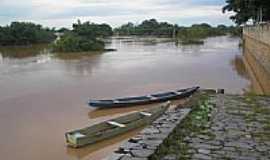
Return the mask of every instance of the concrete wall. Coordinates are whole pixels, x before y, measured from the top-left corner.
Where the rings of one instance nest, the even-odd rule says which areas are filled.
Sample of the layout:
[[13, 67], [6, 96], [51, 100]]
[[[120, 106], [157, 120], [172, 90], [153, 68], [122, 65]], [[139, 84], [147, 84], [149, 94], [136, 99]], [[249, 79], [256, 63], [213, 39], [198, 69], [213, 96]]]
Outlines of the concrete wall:
[[256, 92], [260, 94], [270, 94], [270, 24], [262, 24], [264, 25], [252, 26], [244, 27], [243, 36], [243, 40], [244, 62], [248, 71], [254, 87], [255, 92]]

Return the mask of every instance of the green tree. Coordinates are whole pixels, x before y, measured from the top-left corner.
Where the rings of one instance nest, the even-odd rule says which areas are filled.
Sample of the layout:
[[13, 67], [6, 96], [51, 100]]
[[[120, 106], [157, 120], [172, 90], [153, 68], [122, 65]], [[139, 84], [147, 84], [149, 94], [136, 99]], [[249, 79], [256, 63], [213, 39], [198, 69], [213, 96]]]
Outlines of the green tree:
[[69, 32], [70, 30], [64, 27], [63, 27], [59, 29], [58, 28], [57, 32], [62, 33]]
[[66, 33], [61, 39], [57, 41], [53, 48], [54, 48], [55, 51], [60, 52], [77, 52], [90, 51], [94, 51], [103, 50], [104, 48], [104, 43], [101, 41], [94, 39], [90, 39], [86, 37], [79, 36], [73, 33]]
[[12, 22], [9, 26], [1, 27], [0, 30], [0, 45], [4, 46], [7, 45], [26, 45], [42, 43], [48, 43], [52, 41], [56, 38], [54, 34], [54, 31], [48, 28], [44, 28], [40, 25], [32, 23], [26, 22]]
[[234, 15], [230, 17], [233, 21], [239, 25], [246, 23], [249, 19], [251, 19], [255, 22], [261, 21], [260, 20], [260, 16], [262, 21], [269, 21], [270, 19], [270, 1], [268, 0], [226, 0], [227, 5], [223, 7], [223, 12], [225, 13], [226, 11], [235, 13]]
[[159, 22], [155, 19], [150, 19], [148, 20], [144, 20], [141, 24], [137, 25], [134, 25], [134, 24], [130, 22], [119, 27], [114, 29], [114, 33], [118, 35], [145, 35], [162, 36], [172, 37], [174, 31], [177, 30], [177, 25], [170, 24], [166, 22]]
[[97, 37], [104, 38], [110, 36], [112, 36], [113, 32], [112, 33], [112, 28], [108, 25], [107, 24], [103, 24], [99, 25], [100, 24], [90, 23], [89, 21], [82, 23], [78, 20], [78, 22], [74, 24], [73, 25], [73, 29], [72, 31], [77, 34], [81, 36], [86, 36], [90, 38]]
[[129, 22], [128, 23], [123, 25], [118, 28], [116, 28], [114, 29], [114, 33], [118, 35], [136, 35], [136, 27], [133, 23]]
[[113, 33], [112, 29], [109, 25], [105, 24], [100, 24], [90, 23], [89, 21], [82, 23], [79, 19], [78, 22], [73, 24], [73, 28], [71, 31], [65, 32], [61, 39], [56, 42], [53, 46], [54, 51], [61, 52], [76, 52], [91, 51], [95, 51], [104, 50], [105, 45], [103, 41], [100, 39], [105, 38], [112, 35]]

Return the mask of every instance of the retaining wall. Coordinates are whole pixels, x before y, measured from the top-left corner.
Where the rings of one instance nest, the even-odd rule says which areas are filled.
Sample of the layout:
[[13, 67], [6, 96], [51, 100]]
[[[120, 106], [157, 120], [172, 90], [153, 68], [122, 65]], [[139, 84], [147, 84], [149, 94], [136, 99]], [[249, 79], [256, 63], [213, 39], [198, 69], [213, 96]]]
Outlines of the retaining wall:
[[244, 60], [245, 64], [250, 76], [253, 85], [253, 89], [256, 93], [263, 94], [270, 94], [270, 24], [262, 24], [264, 25], [252, 26], [248, 26], [244, 27], [243, 34], [243, 42]]

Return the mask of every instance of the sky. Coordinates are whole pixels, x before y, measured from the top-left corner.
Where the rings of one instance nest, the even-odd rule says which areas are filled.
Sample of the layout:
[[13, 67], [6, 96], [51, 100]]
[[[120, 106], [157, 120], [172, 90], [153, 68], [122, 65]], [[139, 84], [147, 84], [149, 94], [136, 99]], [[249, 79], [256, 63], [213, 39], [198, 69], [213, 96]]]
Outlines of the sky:
[[128, 22], [132, 22], [137, 24], [146, 19], [154, 18], [160, 21], [165, 21], [183, 26], [188, 26], [197, 23], [208, 23], [212, 25], [224, 24], [229, 25], [233, 24], [229, 18], [230, 14], [222, 14], [222, 8], [225, 4], [225, 0], [0, 0], [0, 25], [3, 26], [15, 21], [28, 21], [41, 24], [45, 26], [58, 28], [62, 27], [66, 27], [70, 28], [72, 24], [79, 19], [82, 21], [89, 21], [97, 23], [107, 23], [115, 27], [119, 26]]

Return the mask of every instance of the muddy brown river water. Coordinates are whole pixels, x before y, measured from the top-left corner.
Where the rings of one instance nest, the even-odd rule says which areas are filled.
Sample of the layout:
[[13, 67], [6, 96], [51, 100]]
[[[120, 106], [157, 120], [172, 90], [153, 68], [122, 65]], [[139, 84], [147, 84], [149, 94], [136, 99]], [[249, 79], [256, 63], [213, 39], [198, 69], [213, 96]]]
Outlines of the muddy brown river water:
[[87, 106], [88, 98], [106, 98], [141, 95], [198, 85], [204, 88], [223, 88], [229, 93], [243, 93], [250, 90], [251, 85], [241, 60], [241, 50], [238, 46], [239, 39], [226, 37], [208, 38], [203, 46], [182, 46], [163, 39], [135, 38], [114, 38], [107, 43], [108, 48], [116, 48], [117, 52], [111, 52], [73, 59], [63, 59], [54, 57], [47, 49], [40, 46], [23, 49], [0, 48], [0, 156], [6, 160], [47, 160], [51, 159], [64, 160], [87, 159], [96, 160], [104, 158], [110, 154], [122, 141], [137, 133], [139, 129], [116, 138], [93, 145], [86, 148], [77, 150], [66, 147], [64, 133], [70, 130], [83, 127], [140, 109], [146, 108], [149, 106], [104, 110], [96, 110]]

